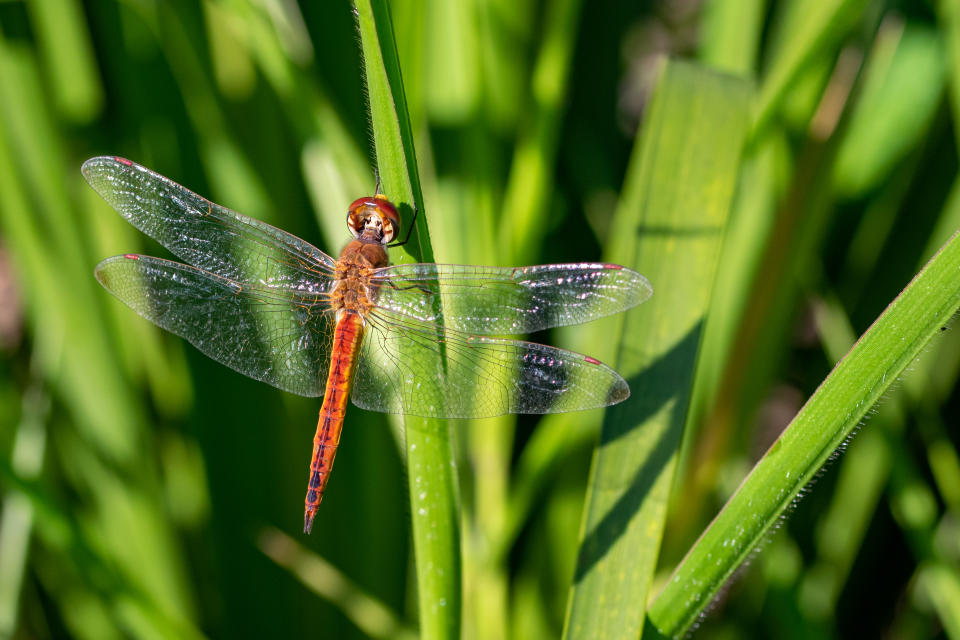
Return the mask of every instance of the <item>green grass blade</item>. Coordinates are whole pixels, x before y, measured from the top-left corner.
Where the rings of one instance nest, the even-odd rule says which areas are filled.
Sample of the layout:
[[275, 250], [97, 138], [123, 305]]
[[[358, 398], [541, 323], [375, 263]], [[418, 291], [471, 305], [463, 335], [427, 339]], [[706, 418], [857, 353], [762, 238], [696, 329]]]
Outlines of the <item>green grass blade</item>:
[[867, 412], [960, 307], [960, 239], [955, 235], [909, 284], [835, 368], [752, 472], [686, 557], [650, 610], [650, 621], [665, 635], [683, 636], [728, 579], [779, 522], [782, 515], [841, 444], [845, 443]]
[[[957, 80], [960, 75], [960, 6], [950, 0], [939, 0], [936, 4], [938, 20], [945, 42], [945, 48], [949, 73], [952, 81], [948, 83], [949, 103], [952, 117], [955, 121], [960, 115], [960, 84]], [[955, 143], [960, 147], [960, 130], [954, 127]]]
[[717, 69], [735, 73], [748, 74], [756, 69], [760, 41], [762, 36], [764, 15], [766, 9], [764, 0], [712, 0], [704, 5], [703, 27], [699, 49], [699, 57], [702, 62]]
[[514, 155], [506, 191], [502, 226], [504, 245], [509, 247], [508, 255], [515, 264], [528, 264], [539, 252], [539, 245], [542, 241], [542, 228], [547, 222], [558, 136], [565, 104], [569, 72], [582, 5], [579, 0], [561, 0], [547, 5], [544, 35], [533, 72], [531, 94], [531, 114], [526, 127], [521, 131]]
[[944, 563], [932, 564], [924, 567], [918, 574], [919, 583], [937, 612], [943, 625], [947, 637], [953, 639], [960, 638], [960, 577], [955, 569]]
[[[28, 497], [16, 491], [9, 491], [5, 489], [2, 501], [3, 518], [0, 522], [0, 637], [13, 637], [16, 631], [21, 592], [25, 584], [27, 557], [34, 524], [34, 509]], [[47, 449], [48, 427], [47, 423], [51, 404], [49, 394], [38, 372], [32, 372], [31, 382], [23, 396], [21, 420], [16, 429], [11, 454], [10, 467], [19, 477], [33, 481], [42, 473], [44, 457]]]
[[104, 98], [88, 29], [83, 17], [83, 7], [75, 0], [41, 0], [27, 5], [33, 27], [38, 31], [37, 43], [41, 48], [47, 78], [58, 111], [69, 119], [78, 122], [86, 122], [92, 119], [103, 106]]
[[904, 25], [884, 23], [879, 29], [864, 75], [863, 87], [852, 112], [849, 126], [838, 149], [835, 170], [835, 182], [839, 195], [848, 198], [863, 197], [892, 179], [892, 169], [902, 168], [902, 157], [918, 146], [918, 142], [927, 137], [946, 84], [946, 63], [942, 39], [935, 29], [910, 24]]
[[[13, 248], [12, 255], [20, 273], [28, 274], [24, 289], [28, 320], [36, 333], [35, 352], [42, 372], [74, 422], [75, 428], [61, 429], [51, 443], [53, 452], [70, 452], [59, 458], [74, 495], [84, 495], [83, 508], [110, 562], [149, 595], [149, 600], [163, 615], [191, 617], [192, 598], [176, 548], [172, 529], [164, 518], [155, 465], [140, 452], [145, 429], [144, 414], [113, 362], [113, 343], [98, 305], [89, 303], [96, 291], [85, 252], [87, 236], [69, 194], [81, 180], [73, 165], [67, 162], [49, 112], [37, 106], [45, 104], [37, 70], [28, 51], [0, 41], [0, 72], [12, 89], [0, 94], [0, 175], [7, 179], [0, 189], [0, 229]], [[132, 538], [140, 542], [135, 550], [121, 543]], [[103, 481], [104, 467], [117, 474]], [[66, 444], [75, 437], [75, 447]]]
[[446, 125], [462, 122], [476, 113], [482, 94], [481, 77], [475, 72], [479, 67], [481, 46], [476, 21], [476, 11], [478, 2], [421, 2], [414, 10], [421, 12], [426, 33], [422, 36], [422, 45], [427, 63], [424, 73], [422, 94], [426, 110], [431, 121]]
[[738, 161], [749, 120], [749, 93], [745, 82], [686, 63], [668, 62], [655, 92], [612, 228], [635, 232], [616, 234], [609, 258], [637, 269], [649, 277], [655, 292], [651, 301], [626, 315], [616, 367], [631, 384], [632, 398], [608, 411], [591, 473], [580, 549], [565, 629], [565, 638], [640, 637], [644, 608], [658, 556], [668, 498], [691, 391], [696, 357], [737, 175]]
[[387, 606], [365, 591], [331, 563], [309, 551], [278, 529], [267, 527], [258, 536], [258, 547], [269, 558], [292, 573], [313, 592], [338, 606], [357, 628], [362, 630], [369, 638], [391, 640], [414, 640], [419, 636], [405, 624]]
[[[457, 481], [448, 424], [444, 421], [405, 417], [407, 462], [419, 600], [421, 634], [424, 639], [458, 637], [460, 630], [461, 600], [460, 592], [461, 578], [458, 497]], [[409, 217], [415, 208], [422, 213], [416, 219], [416, 232], [404, 248], [404, 256], [395, 262], [415, 259], [431, 261], [433, 257], [423, 207], [410, 121], [406, 106], [389, 11], [384, 0], [361, 0], [356, 5], [368, 89], [370, 113], [379, 170], [384, 191], [400, 208], [401, 214]]]
[[[893, 450], [894, 433], [902, 428], [906, 418], [901, 394], [897, 393], [881, 407], [871, 426], [858, 440], [841, 462], [830, 504], [817, 524], [815, 540], [817, 560], [810, 563], [799, 590], [801, 607], [819, 619], [826, 619], [833, 615], [859, 550], [863, 545], [871, 522], [889, 479]], [[831, 295], [816, 304], [814, 316], [825, 354], [831, 363], [838, 363], [856, 340], [856, 334], [841, 306]]]
[[[405, 220], [411, 219], [415, 210], [422, 211], [423, 205], [412, 130], [406, 103], [389, 10], [385, 1], [367, 0], [356, 3], [367, 85], [370, 115], [380, 181], [384, 191], [399, 208]], [[416, 234], [411, 236], [411, 242], [403, 247], [406, 260], [432, 261], [433, 257], [425, 215], [416, 215]], [[405, 261], [394, 252], [390, 259], [395, 263]]]
[[781, 6], [782, 12], [771, 37], [772, 53], [756, 103], [755, 128], [761, 129], [768, 124], [794, 84], [799, 75], [816, 59], [817, 55], [835, 50], [856, 25], [869, 3], [865, 0], [827, 0], [813, 4], [795, 0]]

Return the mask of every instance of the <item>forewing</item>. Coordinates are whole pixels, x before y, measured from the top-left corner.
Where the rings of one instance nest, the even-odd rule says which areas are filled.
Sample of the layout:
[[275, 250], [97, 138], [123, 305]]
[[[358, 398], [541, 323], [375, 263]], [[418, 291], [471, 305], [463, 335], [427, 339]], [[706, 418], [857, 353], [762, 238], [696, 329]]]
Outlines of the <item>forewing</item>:
[[441, 418], [480, 418], [512, 413], [538, 414], [582, 410], [608, 406], [629, 397], [629, 389], [622, 377], [606, 365], [577, 353], [529, 342], [469, 334], [393, 312], [376, 309], [367, 316], [365, 337], [361, 349], [352, 397], [354, 404], [369, 410]]
[[311, 244], [286, 232], [213, 203], [180, 185], [146, 168], [121, 158], [97, 157], [84, 162], [82, 172], [89, 184], [129, 222], [190, 264], [220, 276], [239, 281], [256, 280], [274, 286], [283, 286], [294, 290], [309, 291], [324, 287], [334, 268], [333, 260]]
[[319, 396], [323, 394], [329, 359], [329, 346], [333, 328], [332, 319], [324, 297], [308, 295], [296, 297], [269, 287], [245, 285], [188, 265], [146, 256], [127, 255], [108, 258], [96, 267], [96, 277], [106, 289], [146, 319], [187, 340], [209, 357], [243, 374], [287, 391], [305, 396]]
[[377, 289], [376, 304], [390, 313], [402, 315], [428, 323], [439, 320], [450, 329], [478, 335], [518, 335], [553, 327], [582, 323], [626, 310], [648, 299], [652, 293], [651, 283], [641, 274], [618, 265], [599, 263], [574, 263], [512, 268], [440, 264], [416, 264], [396, 265], [377, 270], [372, 282]]

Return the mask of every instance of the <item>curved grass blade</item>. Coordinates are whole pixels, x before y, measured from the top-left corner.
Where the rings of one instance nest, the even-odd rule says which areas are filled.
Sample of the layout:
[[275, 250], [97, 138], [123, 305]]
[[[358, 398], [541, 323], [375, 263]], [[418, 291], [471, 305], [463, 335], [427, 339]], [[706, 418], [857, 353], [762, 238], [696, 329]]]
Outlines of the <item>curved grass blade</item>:
[[687, 555], [649, 611], [650, 622], [664, 635], [679, 637], [687, 633], [724, 584], [776, 526], [787, 508], [810, 482], [821, 467], [854, 432], [863, 417], [960, 307], [960, 239], [955, 234], [863, 335], [812, 396]]

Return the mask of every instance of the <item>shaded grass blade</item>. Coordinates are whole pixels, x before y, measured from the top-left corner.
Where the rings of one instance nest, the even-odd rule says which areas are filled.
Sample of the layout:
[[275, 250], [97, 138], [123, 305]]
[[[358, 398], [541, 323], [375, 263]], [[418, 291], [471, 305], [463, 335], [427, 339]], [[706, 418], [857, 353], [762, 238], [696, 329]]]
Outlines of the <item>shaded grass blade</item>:
[[261, 531], [258, 541], [258, 547], [269, 558], [292, 573], [313, 592], [338, 606], [346, 617], [370, 638], [396, 640], [414, 640], [419, 636], [404, 624], [387, 606], [370, 594], [366, 592], [332, 564], [299, 545], [294, 539], [275, 528], [268, 527]]
[[651, 280], [655, 292], [650, 302], [627, 314], [622, 326], [617, 368], [631, 384], [632, 398], [608, 411], [591, 472], [580, 548], [565, 628], [565, 638], [640, 637], [644, 607], [658, 555], [669, 494], [689, 400], [700, 337], [737, 176], [738, 161], [748, 125], [750, 93], [746, 82], [684, 63], [670, 62], [665, 66], [628, 174], [623, 197], [611, 228], [622, 231], [613, 238], [610, 259], [639, 270]]
[[651, 608], [649, 616], [653, 626], [668, 636], [681, 636], [687, 632], [729, 578], [776, 526], [786, 509], [796, 499], [826, 461], [849, 438], [867, 412], [960, 307], [960, 241], [956, 234], [888, 307], [826, 379], [748, 477], [686, 557]]

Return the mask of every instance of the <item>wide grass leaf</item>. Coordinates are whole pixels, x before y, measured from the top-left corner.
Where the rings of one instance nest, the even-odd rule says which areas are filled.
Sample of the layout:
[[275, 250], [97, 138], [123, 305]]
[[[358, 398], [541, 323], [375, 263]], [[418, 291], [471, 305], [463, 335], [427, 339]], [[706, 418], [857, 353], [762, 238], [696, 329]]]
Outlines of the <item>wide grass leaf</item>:
[[644, 609], [659, 550], [669, 494], [690, 397], [696, 357], [737, 176], [738, 162], [749, 120], [749, 89], [744, 81], [685, 63], [671, 62], [665, 65], [630, 167], [612, 229], [616, 229], [608, 258], [639, 270], [649, 278], [655, 290], [650, 302], [626, 315], [621, 324], [617, 369], [629, 380], [632, 394], [629, 400], [608, 411], [591, 472], [580, 548], [565, 628], [565, 638], [640, 637]]

